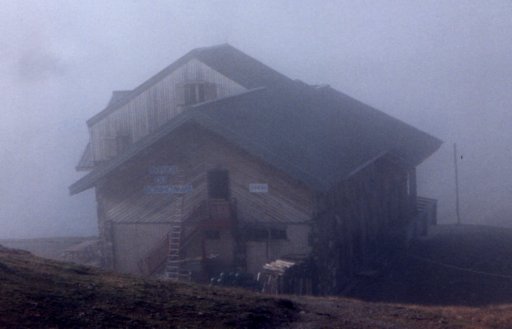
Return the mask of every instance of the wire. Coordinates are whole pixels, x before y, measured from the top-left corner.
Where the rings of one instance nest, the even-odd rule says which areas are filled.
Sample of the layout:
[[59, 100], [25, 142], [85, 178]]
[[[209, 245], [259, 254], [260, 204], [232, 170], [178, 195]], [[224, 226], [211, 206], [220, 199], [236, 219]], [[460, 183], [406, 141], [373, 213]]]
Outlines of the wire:
[[429, 263], [448, 268], [471, 273], [486, 276], [495, 277], [505, 279], [512, 280], [512, 276], [501, 274], [492, 273], [465, 268], [439, 262], [429, 259], [414, 255], [406, 255], [409, 257], [413, 258]]

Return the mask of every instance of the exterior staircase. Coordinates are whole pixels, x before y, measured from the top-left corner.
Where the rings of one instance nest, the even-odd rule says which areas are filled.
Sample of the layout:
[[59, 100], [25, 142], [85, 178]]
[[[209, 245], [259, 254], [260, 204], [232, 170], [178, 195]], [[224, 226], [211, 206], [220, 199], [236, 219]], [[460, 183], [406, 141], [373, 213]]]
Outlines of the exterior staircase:
[[[182, 252], [198, 235], [209, 229], [230, 229], [235, 237], [235, 266], [242, 269], [246, 267], [245, 252], [245, 246], [236, 232], [237, 228], [235, 224], [236, 216], [236, 202], [232, 202], [224, 200], [203, 200], [192, 213], [184, 219], [182, 215], [183, 205], [183, 195], [177, 195], [175, 200], [176, 204], [171, 220], [172, 224], [170, 230], [138, 263], [139, 268], [142, 274], [149, 276], [160, 273], [159, 277], [163, 279], [168, 279], [176, 281], [191, 281], [192, 273], [188, 270], [184, 269], [184, 265], [192, 259], [185, 259]], [[203, 249], [203, 260], [205, 256]]]
[[417, 210], [415, 215], [405, 228], [405, 237], [407, 246], [415, 239], [428, 235], [429, 227], [433, 225], [437, 225], [437, 200], [418, 196], [416, 202]]

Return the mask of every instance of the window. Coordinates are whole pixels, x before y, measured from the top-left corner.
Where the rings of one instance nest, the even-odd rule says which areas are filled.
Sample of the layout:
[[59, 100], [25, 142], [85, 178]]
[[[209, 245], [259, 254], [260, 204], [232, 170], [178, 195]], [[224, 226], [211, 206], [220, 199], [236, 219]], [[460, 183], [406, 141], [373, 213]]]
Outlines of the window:
[[285, 228], [267, 228], [255, 227], [251, 227], [246, 229], [245, 233], [247, 240], [252, 241], [257, 241], [278, 240], [287, 240], [287, 233]]
[[271, 229], [270, 232], [270, 238], [273, 240], [286, 240], [287, 238], [287, 234], [286, 229]]
[[211, 83], [203, 82], [194, 82], [192, 83], [187, 83], [183, 85], [183, 91], [184, 95], [183, 104], [186, 105], [191, 105], [209, 100], [215, 99], [217, 95], [216, 89], [216, 85]]
[[247, 240], [252, 241], [264, 241], [268, 240], [268, 232], [266, 229], [262, 228], [249, 228], [246, 230], [246, 234]]
[[221, 199], [228, 200], [229, 196], [229, 176], [227, 170], [213, 170], [208, 172], [207, 176], [208, 188], [208, 194], [210, 198], [217, 199]]
[[217, 230], [206, 230], [204, 233], [204, 235], [206, 239], [215, 240], [219, 240], [220, 238], [220, 232]]
[[103, 142], [104, 150], [106, 158], [112, 158], [117, 156], [127, 150], [132, 142], [131, 135], [127, 134], [118, 133], [115, 137], [107, 137], [103, 138]]
[[131, 136], [127, 134], [121, 134], [116, 137], [116, 150], [117, 154], [120, 154], [124, 152], [128, 148], [131, 143]]
[[202, 102], [205, 100], [204, 88], [204, 84], [187, 84], [183, 87], [185, 87], [185, 105], [189, 105], [197, 103]]

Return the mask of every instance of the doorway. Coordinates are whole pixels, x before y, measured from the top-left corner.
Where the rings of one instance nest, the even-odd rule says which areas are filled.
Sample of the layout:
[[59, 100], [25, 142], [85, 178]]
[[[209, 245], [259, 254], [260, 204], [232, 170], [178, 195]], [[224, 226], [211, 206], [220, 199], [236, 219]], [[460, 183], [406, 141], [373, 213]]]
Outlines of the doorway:
[[209, 198], [216, 199], [220, 199], [229, 200], [229, 176], [227, 170], [212, 170], [207, 173], [208, 194]]

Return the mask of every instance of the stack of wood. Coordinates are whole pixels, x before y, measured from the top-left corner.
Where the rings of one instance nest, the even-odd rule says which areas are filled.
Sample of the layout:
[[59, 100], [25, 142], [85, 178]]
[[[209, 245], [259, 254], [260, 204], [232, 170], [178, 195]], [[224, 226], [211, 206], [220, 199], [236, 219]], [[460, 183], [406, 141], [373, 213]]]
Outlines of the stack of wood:
[[262, 292], [273, 294], [296, 294], [300, 295], [313, 293], [312, 288], [312, 267], [308, 261], [304, 258], [300, 258], [294, 257], [293, 259], [287, 258], [278, 259], [268, 263], [263, 266], [263, 270], [258, 274], [258, 280], [262, 287]]

